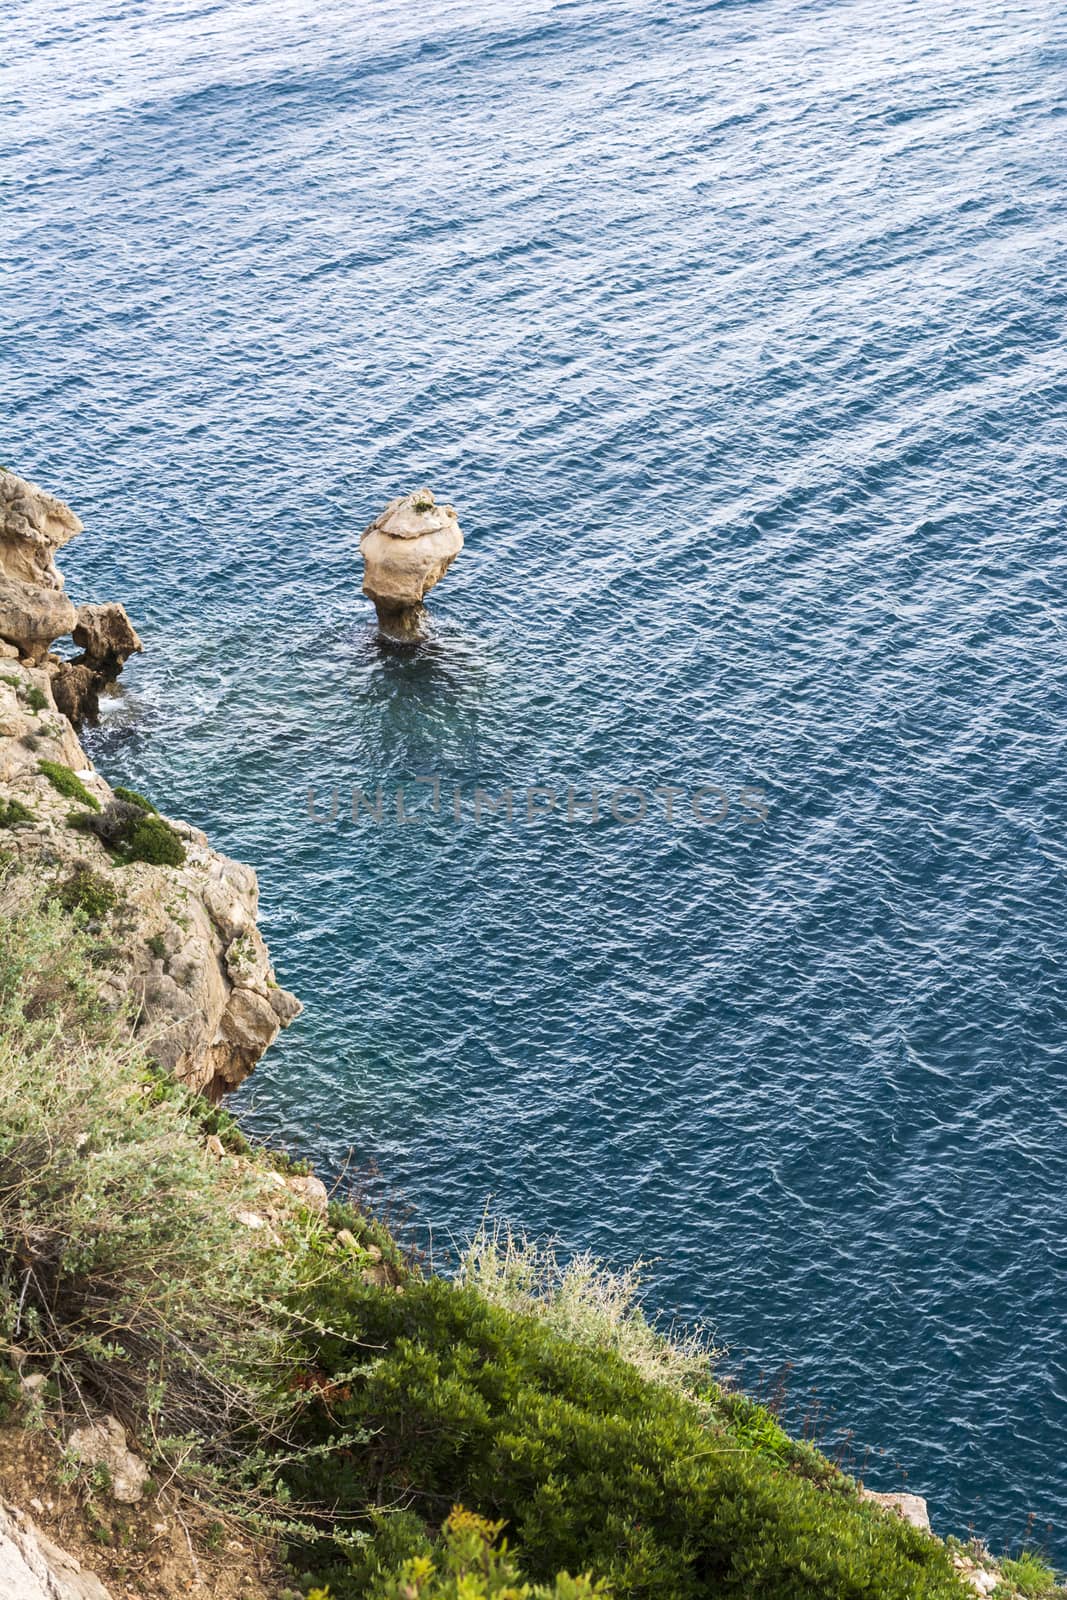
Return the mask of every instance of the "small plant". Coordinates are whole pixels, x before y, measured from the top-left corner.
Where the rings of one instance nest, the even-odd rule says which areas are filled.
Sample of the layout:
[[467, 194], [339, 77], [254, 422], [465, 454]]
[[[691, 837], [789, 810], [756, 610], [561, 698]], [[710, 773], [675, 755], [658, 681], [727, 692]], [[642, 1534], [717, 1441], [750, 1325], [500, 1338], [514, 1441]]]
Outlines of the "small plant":
[[0, 799], [0, 828], [8, 829], [33, 820], [33, 812], [19, 800], [13, 798], [8, 800]]
[[81, 912], [90, 920], [96, 921], [102, 919], [119, 904], [120, 896], [115, 887], [85, 864], [80, 864], [70, 876], [55, 890], [55, 897], [65, 910], [72, 912]]
[[41, 741], [39, 737], [32, 733], [27, 733], [22, 735], [19, 741], [22, 746], [33, 752], [40, 748]]
[[148, 938], [146, 942], [149, 949], [156, 958], [162, 960], [166, 954], [166, 946], [164, 936], [160, 933], [155, 933]]
[[49, 704], [48, 698], [35, 683], [23, 692], [23, 699], [33, 713], [38, 713], [44, 710]]
[[413, 508], [415, 512], [422, 514], [434, 510], [434, 502], [430, 499], [420, 497], [414, 501]]
[[1029, 1600], [1050, 1600], [1061, 1593], [1056, 1573], [1039, 1554], [1031, 1550], [1023, 1550], [1017, 1558], [1000, 1561], [1001, 1573], [1018, 1594]]
[[100, 801], [88, 791], [79, 777], [68, 767], [60, 763], [43, 758], [38, 761], [38, 769], [48, 780], [56, 791], [67, 798], [77, 800], [96, 813], [100, 811]]
[[117, 799], [135, 806], [144, 812], [158, 814], [158, 808], [148, 799], [136, 791], [123, 786], [119, 786], [114, 789], [114, 794]]
[[498, 1543], [504, 1524], [480, 1517], [457, 1506], [444, 1524], [439, 1544], [405, 1560], [399, 1568], [373, 1591], [373, 1600], [593, 1600], [610, 1595], [605, 1585], [585, 1577], [575, 1579], [561, 1572], [554, 1583], [532, 1586], [524, 1583], [518, 1566], [506, 1543]]

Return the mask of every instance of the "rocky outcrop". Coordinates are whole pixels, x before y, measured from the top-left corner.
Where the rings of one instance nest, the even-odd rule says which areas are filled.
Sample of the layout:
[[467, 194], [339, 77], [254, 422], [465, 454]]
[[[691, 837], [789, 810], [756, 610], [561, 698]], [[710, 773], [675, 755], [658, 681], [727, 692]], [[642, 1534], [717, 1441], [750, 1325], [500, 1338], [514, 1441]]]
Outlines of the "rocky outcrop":
[[428, 488], [393, 500], [365, 531], [359, 543], [365, 565], [363, 591], [374, 602], [382, 632], [397, 638], [417, 637], [422, 627], [424, 597], [441, 579], [462, 548], [463, 538], [454, 509], [448, 505], [437, 506]]
[[115, 676], [130, 656], [143, 650], [143, 645], [121, 603], [112, 602], [99, 605], [84, 605], [79, 607], [72, 633], [75, 644], [82, 650], [81, 662], [97, 671]]
[[927, 1532], [931, 1531], [927, 1501], [919, 1495], [903, 1492], [881, 1492], [873, 1491], [861, 1486], [859, 1490], [859, 1498], [880, 1506], [883, 1510], [893, 1513], [913, 1526]]
[[71, 630], [74, 641], [82, 650], [82, 654], [69, 663], [50, 656], [49, 664], [57, 706], [77, 727], [86, 721], [95, 722], [99, 712], [99, 699], [102, 692], [113, 684], [129, 656], [142, 651], [143, 646], [123, 606], [115, 601], [107, 604], [80, 606]]
[[79, 519], [59, 500], [6, 470], [0, 470], [0, 638], [33, 664], [43, 660], [53, 640], [71, 631], [76, 621], [76, 610], [63, 592], [63, 581], [54, 564], [54, 553], [83, 528]]
[[[8, 473], [0, 473], [0, 504], [4, 509], [0, 559], [22, 574], [32, 569], [43, 581], [0, 575], [0, 583], [21, 584], [43, 609], [36, 635], [20, 621], [0, 662], [0, 856], [31, 870], [10, 875], [4, 893], [12, 909], [43, 883], [70, 906], [81, 907], [97, 940], [99, 988], [109, 1004], [130, 1009], [146, 1048], [159, 1066], [215, 1100], [241, 1082], [277, 1035], [300, 1011], [299, 1002], [278, 985], [257, 923], [258, 887], [255, 871], [214, 851], [203, 833], [180, 820], [162, 818], [114, 791], [94, 769], [80, 742], [73, 714], [140, 642], [121, 605], [68, 608], [84, 653], [79, 663], [62, 663], [47, 654], [56, 596], [68, 607], [51, 555], [82, 525], [59, 501]], [[148, 848], [125, 848], [138, 835]], [[0, 586], [0, 639], [3, 635], [3, 590]], [[29, 649], [32, 635], [44, 649]]]
[[[84, 605], [76, 610], [63, 590], [63, 580], [55, 566], [54, 553], [82, 529], [82, 523], [64, 503], [5, 469], [0, 474], [0, 656], [33, 665], [48, 664], [58, 708], [77, 726], [98, 716], [99, 694], [114, 681], [128, 657], [144, 648], [122, 604]], [[69, 662], [48, 653], [52, 642], [70, 633], [83, 654]]]
[[58, 1547], [41, 1532], [27, 1515], [0, 1500], [0, 1595], [5, 1600], [109, 1600], [108, 1591], [93, 1573], [86, 1570], [76, 1558]]

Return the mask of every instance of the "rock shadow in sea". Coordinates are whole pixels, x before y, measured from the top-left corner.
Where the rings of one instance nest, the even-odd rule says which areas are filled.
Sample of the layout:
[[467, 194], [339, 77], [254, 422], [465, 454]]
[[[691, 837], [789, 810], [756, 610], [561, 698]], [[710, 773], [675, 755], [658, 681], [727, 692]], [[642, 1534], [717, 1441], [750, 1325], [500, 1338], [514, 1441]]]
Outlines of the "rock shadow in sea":
[[383, 770], [408, 770], [441, 764], [465, 764], [478, 744], [482, 717], [496, 718], [498, 697], [506, 693], [506, 677], [484, 642], [458, 628], [430, 626], [421, 639], [398, 641], [382, 637], [377, 630], [367, 635], [358, 653], [353, 680], [354, 713], [367, 736], [371, 722]]

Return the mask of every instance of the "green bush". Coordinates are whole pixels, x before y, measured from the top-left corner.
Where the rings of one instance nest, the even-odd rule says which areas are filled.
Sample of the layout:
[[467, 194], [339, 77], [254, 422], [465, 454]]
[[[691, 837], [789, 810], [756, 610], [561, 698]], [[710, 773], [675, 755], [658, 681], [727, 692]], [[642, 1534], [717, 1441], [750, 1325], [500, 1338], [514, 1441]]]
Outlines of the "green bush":
[[5, 800], [0, 797], [0, 828], [8, 829], [33, 820], [33, 811], [15, 798]]
[[[320, 1406], [314, 1442], [326, 1444], [335, 1430], [363, 1429], [371, 1436], [367, 1449], [333, 1454], [291, 1470], [291, 1487], [301, 1498], [329, 1502], [352, 1514], [371, 1504], [407, 1504], [429, 1523], [443, 1500], [477, 1507], [481, 1514], [507, 1523], [528, 1580], [547, 1583], [559, 1572], [591, 1569], [619, 1599], [719, 1600], [958, 1600], [964, 1591], [941, 1544], [838, 1489], [824, 1490], [714, 1428], [697, 1405], [644, 1378], [616, 1352], [583, 1348], [534, 1318], [490, 1306], [475, 1290], [438, 1279], [408, 1280], [399, 1295], [336, 1276], [319, 1283], [307, 1312], [322, 1330], [306, 1336], [309, 1364], [330, 1390], [329, 1404]], [[374, 1538], [366, 1548], [316, 1556], [316, 1579], [328, 1581], [337, 1600], [356, 1600], [364, 1591]]]
[[115, 886], [84, 864], [79, 864], [68, 878], [56, 887], [53, 894], [61, 906], [69, 912], [80, 912], [91, 920], [100, 920], [120, 903], [120, 896]]
[[157, 813], [158, 809], [152, 802], [138, 792], [123, 786], [116, 786], [113, 792], [116, 798], [124, 802], [135, 806], [146, 813]]
[[23, 699], [33, 713], [38, 713], [46, 708], [49, 704], [48, 698], [38, 685], [33, 684], [23, 692]]
[[142, 805], [124, 799], [111, 799], [98, 815], [72, 813], [67, 819], [70, 825], [95, 834], [116, 858], [125, 863], [138, 862], [175, 867], [183, 865], [186, 859], [185, 847], [175, 830], [158, 814], [145, 811]]
[[593, 1600], [610, 1595], [606, 1587], [585, 1577], [574, 1578], [561, 1573], [552, 1584], [531, 1586], [524, 1582], [515, 1560], [505, 1545], [496, 1545], [503, 1528], [457, 1506], [446, 1521], [437, 1547], [426, 1546], [421, 1552], [406, 1559], [392, 1575], [384, 1575], [370, 1593], [370, 1600]]
[[179, 837], [170, 825], [157, 815], [144, 815], [140, 821], [135, 822], [126, 834], [120, 853], [125, 860], [175, 867], [183, 865], [186, 859], [186, 851]]
[[100, 812], [100, 803], [86, 788], [80, 778], [68, 767], [60, 763], [43, 758], [38, 761], [38, 769], [49, 781], [54, 789], [65, 797], [76, 800], [85, 805], [94, 812]]

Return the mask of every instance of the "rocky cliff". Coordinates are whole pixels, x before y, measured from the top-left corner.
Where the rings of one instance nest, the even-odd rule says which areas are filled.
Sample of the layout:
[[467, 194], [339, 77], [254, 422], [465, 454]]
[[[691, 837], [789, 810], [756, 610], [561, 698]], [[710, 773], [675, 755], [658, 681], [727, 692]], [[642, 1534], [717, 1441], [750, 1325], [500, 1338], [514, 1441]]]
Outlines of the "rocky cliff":
[[[97, 695], [141, 644], [121, 605], [73, 607], [53, 557], [83, 526], [68, 506], [12, 473], [0, 469], [0, 863], [14, 859], [35, 869], [19, 877], [29, 894], [42, 882], [69, 907], [79, 907], [99, 937], [99, 989], [108, 1002], [132, 1006], [139, 1029], [158, 1065], [215, 1100], [243, 1080], [275, 1037], [300, 1011], [299, 1002], [278, 985], [257, 923], [258, 889], [255, 871], [216, 852], [201, 831], [179, 820], [162, 817], [145, 797], [113, 790], [85, 754], [77, 734], [80, 721], [95, 714]], [[69, 633], [83, 653], [69, 661], [50, 651], [53, 642]]]

